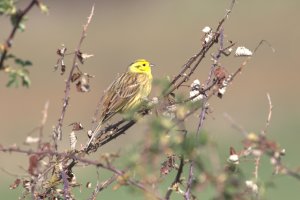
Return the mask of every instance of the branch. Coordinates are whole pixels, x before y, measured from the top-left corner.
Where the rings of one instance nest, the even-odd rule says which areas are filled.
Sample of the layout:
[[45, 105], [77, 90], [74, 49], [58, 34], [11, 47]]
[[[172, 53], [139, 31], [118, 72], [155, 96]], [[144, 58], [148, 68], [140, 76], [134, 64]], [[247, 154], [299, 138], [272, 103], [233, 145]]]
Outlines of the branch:
[[105, 181], [103, 181], [100, 185], [97, 180], [97, 184], [92, 194], [89, 198], [89, 200], [95, 200], [98, 193], [110, 185], [116, 180], [118, 176], [115, 173], [114, 175], [110, 177], [110, 178]]
[[4, 61], [9, 50], [12, 47], [13, 41], [14, 38], [18, 28], [19, 28], [19, 26], [26, 14], [32, 9], [34, 5], [38, 3], [38, 0], [32, 0], [28, 5], [23, 11], [18, 11], [20, 12], [15, 15], [17, 15], [15, 24], [9, 36], [6, 41], [4, 46], [4, 50], [2, 54], [1, 53], [0, 64], [0, 70], [2, 70], [5, 68], [4, 65]]
[[[169, 95], [175, 90], [179, 88], [182, 84], [188, 80], [191, 75], [192, 75], [199, 65], [201, 61], [202, 61], [206, 54], [215, 43], [218, 43], [219, 38], [220, 34], [220, 30], [223, 24], [229, 16], [232, 10], [236, 0], [232, 0], [230, 6], [225, 15], [220, 21], [212, 38], [208, 43], [204, 44], [202, 48], [197, 54], [190, 58], [182, 68], [182, 69], [178, 75], [174, 77], [170, 84], [169, 88], [164, 93], [164, 97], [168, 96]], [[195, 62], [194, 66], [191, 65]], [[186, 72], [189, 70], [188, 74]], [[179, 78], [183, 77], [181, 80]], [[175, 83], [178, 82], [177, 84]]]
[[178, 189], [178, 186], [175, 185], [181, 182], [180, 178], [181, 180], [181, 176], [183, 171], [184, 164], [184, 160], [183, 155], [180, 159], [180, 164], [175, 178], [170, 187], [169, 187], [167, 192], [165, 196], [165, 200], [169, 200], [173, 191]]
[[268, 127], [269, 127], [272, 115], [273, 106], [271, 100], [270, 94], [268, 92], [267, 95], [269, 106], [269, 111], [268, 116], [264, 130], [262, 132], [263, 135], [266, 135]]
[[[127, 173], [125, 172], [120, 170], [109, 164], [110, 165], [105, 165], [102, 163], [96, 161], [90, 160], [84, 158], [73, 156], [73, 159], [77, 160], [83, 163], [89, 164], [90, 165], [94, 165], [94, 166], [103, 168], [108, 170], [114, 173], [119, 176], [123, 176]], [[154, 199], [162, 200], [162, 198], [154, 191], [153, 190], [146, 187], [141, 183], [137, 181], [130, 179], [131, 178], [126, 178], [126, 183], [127, 183], [138, 188], [154, 197], [156, 198]]]
[[184, 194], [184, 198], [185, 200], [189, 200], [191, 197], [190, 198], [191, 194], [191, 187], [193, 182], [194, 176], [194, 172], [193, 174], [194, 168], [194, 160], [192, 160], [190, 164], [189, 171], [189, 175], [187, 183], [187, 187], [185, 192]]
[[85, 25], [83, 26], [83, 30], [77, 47], [75, 51], [75, 55], [74, 55], [72, 67], [69, 74], [68, 78], [66, 82], [65, 91], [65, 95], [63, 101], [63, 105], [60, 118], [59, 117], [58, 123], [55, 128], [53, 132], [53, 138], [55, 146], [56, 150], [57, 148], [57, 140], [61, 140], [62, 138], [62, 128], [63, 122], [68, 104], [69, 104], [70, 93], [71, 87], [71, 81], [73, 73], [76, 67], [77, 69], [77, 64], [78, 54], [79, 54], [82, 43], [87, 34], [86, 34], [88, 26], [90, 23], [92, 19], [94, 12], [94, 5], [91, 10], [90, 14]]

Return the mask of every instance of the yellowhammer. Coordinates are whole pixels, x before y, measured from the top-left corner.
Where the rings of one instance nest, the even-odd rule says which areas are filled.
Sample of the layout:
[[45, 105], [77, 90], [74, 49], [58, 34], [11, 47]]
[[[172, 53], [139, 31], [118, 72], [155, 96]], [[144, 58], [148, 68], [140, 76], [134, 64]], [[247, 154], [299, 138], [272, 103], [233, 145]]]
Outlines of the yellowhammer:
[[123, 113], [136, 107], [140, 105], [143, 100], [148, 96], [151, 90], [152, 83], [152, 79], [151, 68], [153, 65], [145, 59], [138, 59], [129, 66], [127, 71], [118, 77], [108, 88], [105, 92], [102, 102], [102, 108], [99, 123], [92, 135], [87, 145], [87, 149], [90, 144], [100, 130], [102, 124], [108, 120], [117, 113]]

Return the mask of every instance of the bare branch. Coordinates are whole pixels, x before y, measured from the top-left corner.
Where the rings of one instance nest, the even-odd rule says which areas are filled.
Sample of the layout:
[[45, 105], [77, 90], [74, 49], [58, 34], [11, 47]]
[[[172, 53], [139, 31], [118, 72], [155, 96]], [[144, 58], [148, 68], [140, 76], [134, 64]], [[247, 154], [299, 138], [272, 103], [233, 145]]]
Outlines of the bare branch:
[[66, 82], [65, 91], [65, 95], [63, 101], [63, 105], [60, 118], [59, 117], [58, 123], [55, 128], [53, 132], [53, 138], [55, 147], [57, 150], [57, 140], [61, 140], [62, 138], [62, 128], [63, 122], [67, 107], [69, 103], [70, 94], [71, 86], [71, 80], [74, 70], [77, 66], [77, 59], [78, 59], [77, 55], [80, 51], [81, 46], [84, 39], [86, 37], [88, 25], [89, 25], [92, 19], [94, 12], [94, 6], [93, 6], [89, 15], [86, 23], [83, 27], [83, 29], [80, 40], [77, 47], [75, 51], [75, 55], [74, 55], [72, 67], [69, 74], [68, 78]]
[[117, 179], [118, 175], [114, 174], [114, 175], [110, 177], [110, 178], [105, 181], [104, 181], [101, 183], [100, 184], [97, 180], [97, 184], [92, 194], [89, 199], [90, 200], [95, 200], [97, 196], [98, 193], [109, 186], [110, 185]]
[[181, 177], [183, 170], [184, 164], [184, 160], [183, 155], [180, 159], [180, 164], [175, 178], [170, 187], [169, 187], [167, 192], [165, 196], [165, 200], [169, 200], [171, 196], [171, 195], [175, 188], [174, 188], [176, 184], [182, 183], [181, 182]]
[[264, 130], [260, 133], [262, 133], [262, 135], [266, 135], [268, 127], [269, 127], [272, 115], [273, 106], [271, 100], [270, 94], [268, 92], [267, 95], [269, 106], [269, 111], [268, 116]]

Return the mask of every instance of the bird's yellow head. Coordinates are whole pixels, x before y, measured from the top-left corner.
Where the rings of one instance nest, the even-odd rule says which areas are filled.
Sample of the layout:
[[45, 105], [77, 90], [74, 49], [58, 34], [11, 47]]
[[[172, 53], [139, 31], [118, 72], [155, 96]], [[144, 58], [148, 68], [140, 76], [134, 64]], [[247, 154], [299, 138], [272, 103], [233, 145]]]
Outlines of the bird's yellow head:
[[144, 59], [138, 59], [129, 66], [129, 71], [133, 73], [141, 73], [149, 75], [151, 75], [151, 67], [155, 66], [146, 60]]

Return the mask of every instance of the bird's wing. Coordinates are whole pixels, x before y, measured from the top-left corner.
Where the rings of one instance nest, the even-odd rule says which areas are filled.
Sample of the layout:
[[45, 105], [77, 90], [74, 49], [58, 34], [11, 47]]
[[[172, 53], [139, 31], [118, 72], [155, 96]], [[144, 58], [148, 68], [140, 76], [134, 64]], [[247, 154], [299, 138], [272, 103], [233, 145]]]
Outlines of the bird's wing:
[[119, 78], [112, 83], [106, 92], [104, 96], [102, 113], [101, 114], [102, 122], [106, 121], [107, 120], [112, 117], [115, 113], [119, 112], [134, 95], [139, 91], [140, 85], [137, 78], [137, 74], [130, 73], [126, 72], [127, 73], [122, 74]]

